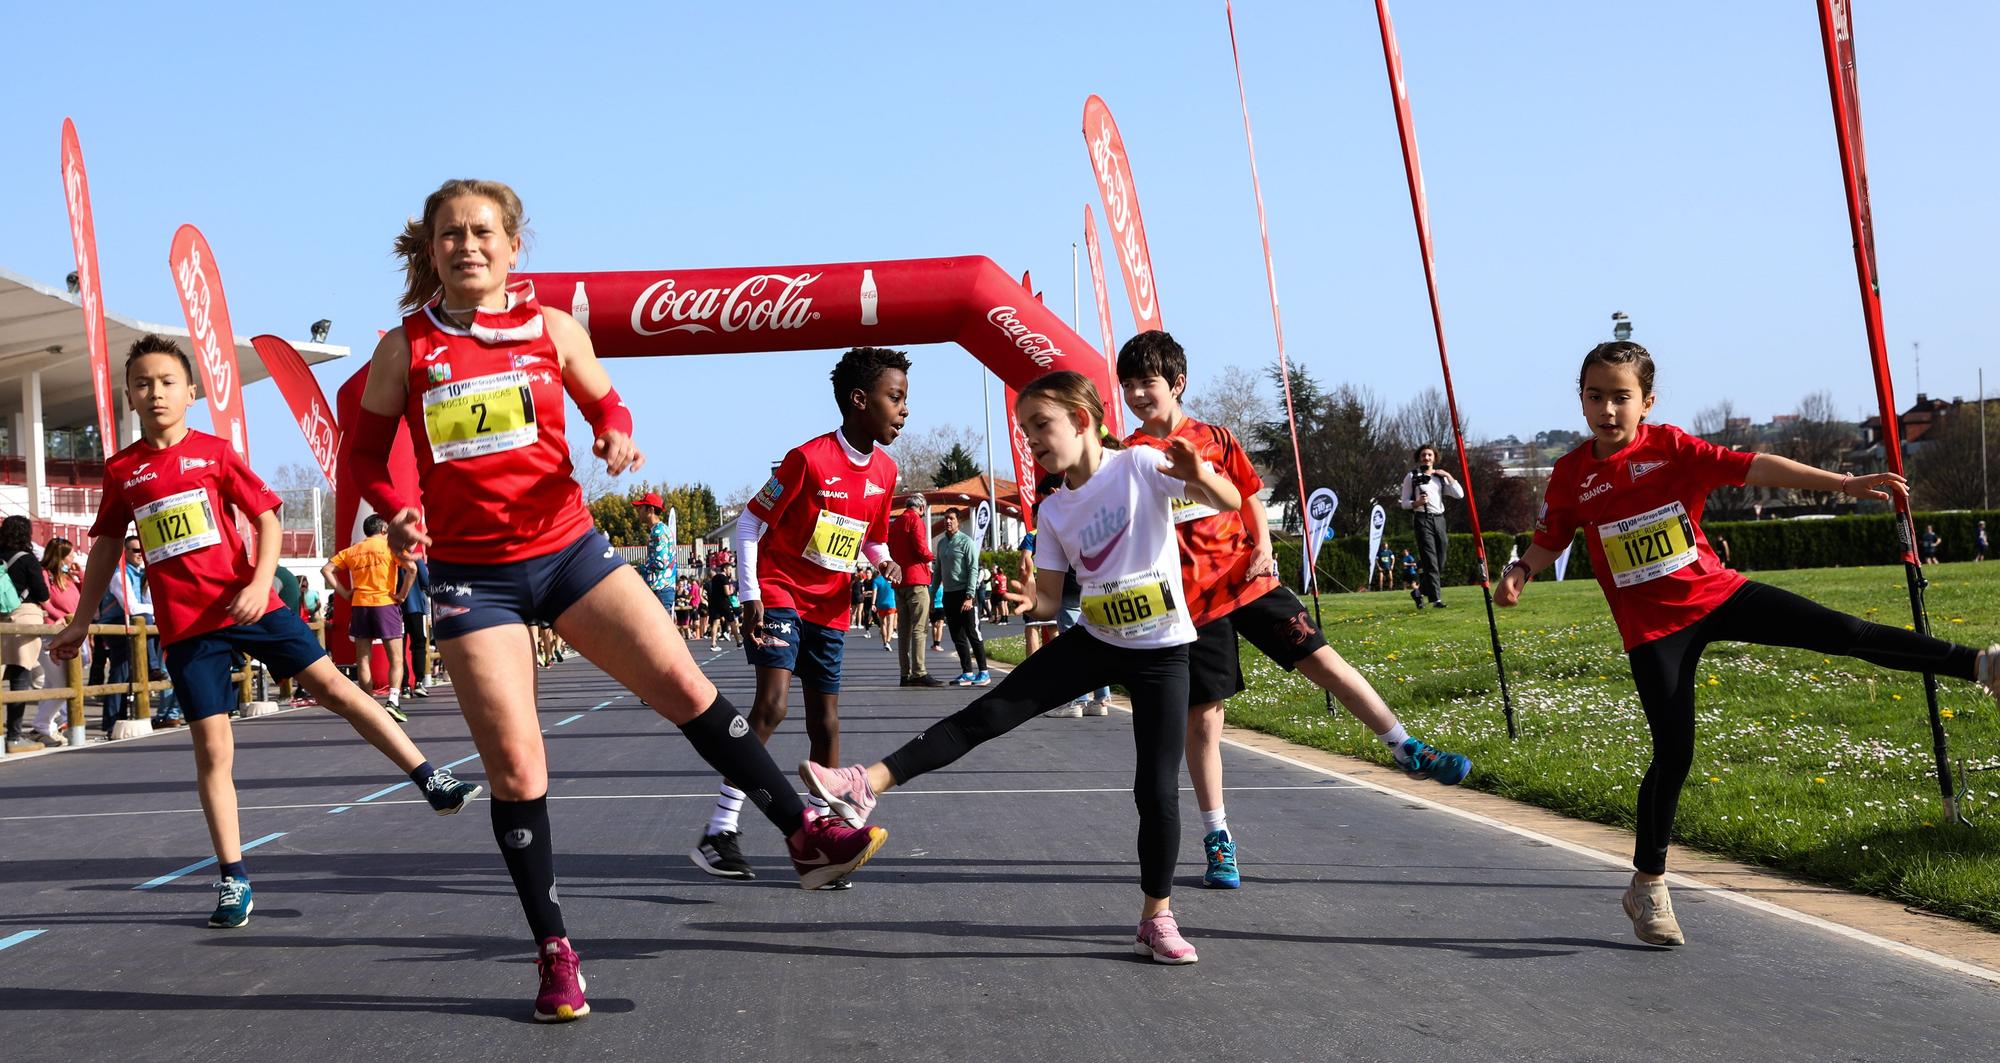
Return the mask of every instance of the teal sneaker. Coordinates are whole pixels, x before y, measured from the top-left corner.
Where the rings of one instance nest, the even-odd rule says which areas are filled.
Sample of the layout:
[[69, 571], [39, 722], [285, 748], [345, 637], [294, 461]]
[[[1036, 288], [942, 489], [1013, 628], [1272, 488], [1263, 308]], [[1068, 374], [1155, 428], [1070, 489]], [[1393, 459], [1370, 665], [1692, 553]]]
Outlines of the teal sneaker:
[[990, 672], [983, 670], [976, 674], [971, 685], [983, 687], [989, 685], [991, 682]]
[[1203, 839], [1203, 845], [1207, 858], [1207, 866], [1203, 879], [1204, 887], [1218, 889], [1238, 889], [1241, 884], [1239, 869], [1235, 857], [1235, 844], [1226, 829], [1209, 832]]
[[217, 883], [219, 894], [218, 906], [207, 923], [212, 928], [239, 928], [247, 924], [254, 906], [250, 881], [227, 876]]
[[1442, 751], [1416, 738], [1409, 738], [1394, 753], [1399, 766], [1413, 777], [1426, 778], [1444, 785], [1457, 785], [1469, 775], [1473, 763], [1465, 755]]

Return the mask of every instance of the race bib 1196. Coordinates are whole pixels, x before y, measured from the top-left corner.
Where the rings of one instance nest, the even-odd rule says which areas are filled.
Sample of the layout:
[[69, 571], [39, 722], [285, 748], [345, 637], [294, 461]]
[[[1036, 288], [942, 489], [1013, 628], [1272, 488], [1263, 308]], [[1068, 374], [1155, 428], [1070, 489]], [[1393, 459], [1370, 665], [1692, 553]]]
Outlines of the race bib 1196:
[[1147, 573], [1115, 581], [1086, 583], [1080, 603], [1085, 619], [1094, 627], [1121, 639], [1137, 639], [1174, 624], [1178, 614], [1170, 586], [1158, 573]]

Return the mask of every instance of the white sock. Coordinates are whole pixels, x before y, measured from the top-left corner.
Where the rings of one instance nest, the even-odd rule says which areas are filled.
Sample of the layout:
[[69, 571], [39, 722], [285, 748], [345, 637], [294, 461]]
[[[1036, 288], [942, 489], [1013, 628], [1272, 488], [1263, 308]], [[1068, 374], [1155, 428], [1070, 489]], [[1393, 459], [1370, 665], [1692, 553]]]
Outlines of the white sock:
[[708, 825], [707, 834], [711, 836], [736, 831], [738, 827], [739, 814], [747, 797], [745, 792], [725, 784], [719, 789], [716, 805]]
[[1201, 814], [1205, 833], [1212, 833], [1216, 831], [1227, 831], [1228, 827], [1225, 807], [1219, 806], [1212, 810], [1202, 810]]
[[822, 814], [828, 814], [831, 810], [829, 804], [817, 795], [813, 794], [807, 794], [804, 798], [805, 802]]
[[1410, 737], [1402, 724], [1398, 722], [1389, 731], [1378, 734], [1378, 738], [1393, 752], [1397, 754], [1400, 760], [1400, 751], [1404, 742]]
[[399, 706], [400, 691], [392, 687], [387, 694], [387, 704], [392, 707]]

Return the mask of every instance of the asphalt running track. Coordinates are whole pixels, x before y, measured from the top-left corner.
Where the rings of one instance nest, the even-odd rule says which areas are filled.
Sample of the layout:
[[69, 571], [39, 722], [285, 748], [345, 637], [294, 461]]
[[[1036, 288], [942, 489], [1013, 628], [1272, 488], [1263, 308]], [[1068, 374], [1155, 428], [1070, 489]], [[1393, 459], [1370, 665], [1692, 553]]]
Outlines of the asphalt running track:
[[[214, 872], [193, 794], [186, 732], [1, 765], [0, 990], [9, 1060], [687, 1059], [1216, 1060], [1915, 1060], [2000, 1058], [2000, 986], [1685, 888], [1675, 895], [1691, 946], [1661, 951], [1634, 942], [1616, 901], [1624, 874], [1580, 855], [1245, 750], [1226, 748], [1229, 806], [1248, 874], [1240, 892], [1200, 890], [1199, 815], [1185, 790], [1178, 916], [1203, 960], [1192, 968], [1157, 967], [1129, 953], [1137, 899], [1129, 716], [1035, 721], [881, 804], [891, 842], [845, 893], [799, 891], [774, 831], [746, 816], [746, 851], [762, 877], [740, 884], [706, 877], [684, 857], [710, 810], [714, 779], [674, 730], [582, 661], [541, 673], [560, 878], [594, 1013], [577, 1024], [540, 1027], [529, 1019], [535, 978], [521, 917], [482, 808], [440, 819], [332, 714], [312, 709], [239, 724], [237, 777], [256, 892], [256, 914], [242, 931], [207, 930]], [[845, 760], [876, 759], [971, 694], [898, 689], [893, 655], [856, 640], [843, 699]], [[413, 707], [409, 729], [436, 764], [473, 754], [448, 690]], [[739, 652], [698, 653], [725, 692], [747, 705], [752, 677]], [[796, 705], [773, 750], [787, 764], [805, 750]], [[476, 758], [456, 770], [481, 779]]]

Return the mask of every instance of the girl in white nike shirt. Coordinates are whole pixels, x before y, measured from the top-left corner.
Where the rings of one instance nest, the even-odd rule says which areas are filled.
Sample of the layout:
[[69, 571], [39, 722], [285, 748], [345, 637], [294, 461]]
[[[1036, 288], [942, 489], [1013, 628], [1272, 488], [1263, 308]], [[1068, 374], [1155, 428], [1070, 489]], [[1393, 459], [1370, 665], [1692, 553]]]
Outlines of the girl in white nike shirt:
[[1199, 957], [1179, 932], [1168, 904], [1179, 846], [1178, 781], [1186, 728], [1187, 648], [1197, 633], [1184, 607], [1178, 544], [1172, 525], [1171, 502], [1186, 497], [1228, 512], [1240, 507], [1240, 493], [1227, 478], [1200, 462], [1191, 443], [1176, 438], [1165, 453], [1148, 448], [1124, 450], [1104, 433], [1102, 401], [1087, 376], [1065, 371], [1042, 375], [1021, 390], [1015, 412], [1039, 465], [1064, 477], [1064, 486], [1041, 501], [1033, 583], [1020, 582], [1008, 596], [1032, 620], [1049, 620], [1059, 610], [1065, 573], [1073, 571], [1082, 589], [1083, 620], [1024, 661], [991, 691], [876, 764], [833, 769], [802, 763], [801, 778], [851, 824], [864, 824], [879, 793], [954, 762], [973, 748], [1097, 687], [1115, 683], [1127, 688], [1132, 702], [1137, 763], [1134, 791], [1139, 814], [1139, 855], [1144, 899], [1133, 950], [1164, 964], [1191, 964]]

